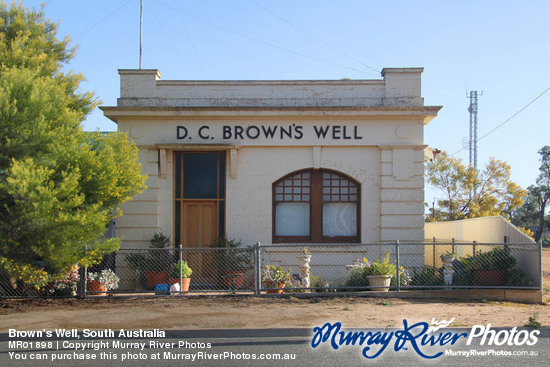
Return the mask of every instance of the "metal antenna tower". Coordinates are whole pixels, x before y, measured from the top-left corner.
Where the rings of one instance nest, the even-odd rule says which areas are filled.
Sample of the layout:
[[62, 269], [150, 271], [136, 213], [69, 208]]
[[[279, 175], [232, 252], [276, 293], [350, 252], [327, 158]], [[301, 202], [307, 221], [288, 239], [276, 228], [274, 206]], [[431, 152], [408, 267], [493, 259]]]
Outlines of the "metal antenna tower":
[[468, 110], [470, 114], [469, 127], [469, 165], [473, 167], [477, 172], [477, 122], [478, 102], [478, 91], [470, 91], [470, 95], [466, 97], [470, 99], [470, 104]]

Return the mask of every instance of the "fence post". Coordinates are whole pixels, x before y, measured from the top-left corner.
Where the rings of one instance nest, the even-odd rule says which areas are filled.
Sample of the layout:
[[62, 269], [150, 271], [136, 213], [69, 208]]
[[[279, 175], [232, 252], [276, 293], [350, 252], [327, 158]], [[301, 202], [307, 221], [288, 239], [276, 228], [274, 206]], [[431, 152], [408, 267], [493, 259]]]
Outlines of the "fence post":
[[455, 238], [452, 238], [452, 251], [450, 252], [455, 253]]
[[475, 256], [476, 254], [476, 245], [477, 241], [473, 241], [473, 252], [472, 256]]
[[86, 285], [87, 273], [87, 269], [88, 268], [80, 266], [82, 267], [79, 267], [79, 280], [77, 290], [77, 298], [82, 299], [84, 299], [86, 294]]
[[433, 268], [437, 267], [436, 266], [436, 238], [434, 235], [433, 240]]
[[261, 246], [260, 242], [257, 242], [254, 247], [254, 292], [255, 296], [260, 294], [261, 276]]
[[396, 256], [397, 268], [396, 272], [397, 284], [397, 291], [400, 292], [400, 271], [399, 252], [399, 240], [396, 240]]
[[540, 289], [542, 292], [543, 288], [543, 279], [544, 281], [543, 274], [543, 263], [542, 259], [543, 249], [543, 241], [541, 237], [539, 240], [539, 259], [538, 266], [539, 264], [540, 283]]
[[179, 294], [181, 295], [183, 294], [182, 285], [182, 249], [182, 245], [180, 242], [178, 250], [179, 254], [178, 253], [179, 259], [179, 278], [180, 290]]
[[[87, 272], [87, 267], [81, 267], [83, 266], [79, 267], [79, 280], [77, 288], [77, 298], [82, 299], [84, 299], [86, 295]], [[84, 255], [88, 254], [87, 253], [87, 245], [85, 245], [85, 251]]]

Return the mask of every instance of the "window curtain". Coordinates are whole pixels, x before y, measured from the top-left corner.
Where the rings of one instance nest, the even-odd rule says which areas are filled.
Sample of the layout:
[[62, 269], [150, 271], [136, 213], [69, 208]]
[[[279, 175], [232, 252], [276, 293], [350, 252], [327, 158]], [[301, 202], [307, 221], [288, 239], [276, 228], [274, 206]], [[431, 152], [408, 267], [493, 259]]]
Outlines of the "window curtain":
[[348, 237], [357, 236], [357, 203], [325, 203], [323, 206], [323, 236], [330, 237], [343, 236]]
[[276, 236], [310, 236], [310, 207], [309, 203], [297, 202], [289, 202], [287, 203], [278, 203], [276, 206]]

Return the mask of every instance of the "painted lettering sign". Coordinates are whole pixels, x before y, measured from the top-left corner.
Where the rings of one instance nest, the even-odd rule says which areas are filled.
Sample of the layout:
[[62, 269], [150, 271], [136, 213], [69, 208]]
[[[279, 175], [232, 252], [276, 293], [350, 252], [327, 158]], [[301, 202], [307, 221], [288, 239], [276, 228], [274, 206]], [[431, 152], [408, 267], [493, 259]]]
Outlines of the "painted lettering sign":
[[176, 126], [176, 136], [178, 140], [188, 139], [189, 140], [228, 140], [235, 141], [263, 139], [292, 140], [300, 140], [310, 135], [319, 140], [363, 140], [357, 126], [335, 125], [314, 125], [306, 130], [303, 125], [291, 124], [289, 125], [263, 125], [259, 126], [255, 125], [224, 125], [216, 129], [217, 135], [209, 125], [203, 125], [195, 130], [189, 127], [180, 125]]

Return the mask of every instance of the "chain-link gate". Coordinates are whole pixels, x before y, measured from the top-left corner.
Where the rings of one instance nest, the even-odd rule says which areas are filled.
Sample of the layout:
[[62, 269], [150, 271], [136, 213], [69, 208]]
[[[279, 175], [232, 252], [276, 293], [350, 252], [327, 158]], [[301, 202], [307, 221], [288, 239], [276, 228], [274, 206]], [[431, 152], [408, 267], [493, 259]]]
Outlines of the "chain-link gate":
[[[114, 271], [119, 279], [118, 286], [109, 293], [154, 293], [159, 295], [176, 294], [183, 294], [189, 292], [253, 292], [254, 252], [252, 248], [177, 248], [175, 249], [122, 249], [116, 252]], [[179, 283], [179, 287], [172, 286]]]

